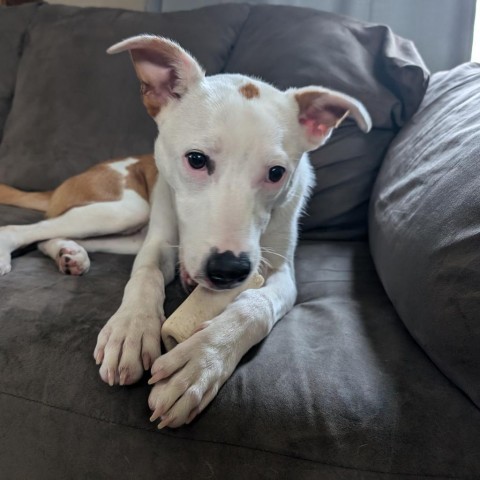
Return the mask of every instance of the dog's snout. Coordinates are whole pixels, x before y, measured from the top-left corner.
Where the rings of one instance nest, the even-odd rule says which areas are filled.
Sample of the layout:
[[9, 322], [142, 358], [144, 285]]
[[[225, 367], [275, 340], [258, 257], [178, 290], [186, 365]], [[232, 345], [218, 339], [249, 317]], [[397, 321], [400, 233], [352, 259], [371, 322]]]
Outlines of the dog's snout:
[[206, 266], [206, 274], [211, 283], [216, 287], [222, 289], [227, 289], [236, 286], [247, 278], [251, 269], [251, 263], [247, 254], [243, 252], [237, 257], [231, 250], [225, 252], [219, 253], [215, 251], [209, 256]]

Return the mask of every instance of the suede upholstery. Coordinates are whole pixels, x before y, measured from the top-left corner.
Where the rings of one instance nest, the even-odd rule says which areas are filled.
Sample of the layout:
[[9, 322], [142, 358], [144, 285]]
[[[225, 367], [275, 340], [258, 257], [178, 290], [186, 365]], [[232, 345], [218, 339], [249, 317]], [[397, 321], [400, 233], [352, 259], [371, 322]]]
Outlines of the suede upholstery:
[[[411, 324], [398, 316], [396, 298], [384, 269], [393, 262], [378, 242], [392, 242], [395, 230], [386, 235], [376, 223], [370, 223], [376, 267], [367, 240], [353, 241], [367, 230], [364, 209], [383, 154], [397, 130], [412, 116], [425, 91], [428, 75], [413, 46], [386, 29], [311, 10], [230, 5], [165, 15], [43, 5], [39, 8], [28, 30], [18, 75], [15, 98], [0, 151], [0, 179], [28, 188], [46, 188], [104, 158], [150, 150], [155, 131], [139, 100], [138, 86], [127, 56], [105, 57], [106, 46], [128, 35], [148, 31], [175, 37], [204, 63], [209, 73], [234, 70], [260, 75], [282, 87], [320, 82], [359, 95], [373, 114], [375, 128], [372, 134], [362, 137], [351, 123], [336, 131], [332, 143], [314, 154], [319, 185], [303, 224], [309, 229], [296, 252], [297, 303], [266, 339], [250, 351], [210, 405], [190, 426], [159, 431], [149, 421], [147, 377], [131, 387], [109, 387], [100, 380], [92, 355], [98, 331], [119, 306], [134, 257], [93, 253], [90, 272], [82, 277], [61, 276], [52, 261], [35, 250], [17, 253], [11, 273], [0, 279], [0, 477], [8, 479], [233, 479], [310, 479], [343, 480], [479, 478], [480, 470], [478, 439], [480, 412], [427, 350], [410, 335]], [[42, 219], [40, 213], [0, 205], [0, 225], [28, 223]], [[176, 280], [167, 287], [166, 314], [172, 312], [186, 296]], [[386, 294], [376, 268], [386, 282], [393, 304]]]
[[4, 6], [0, 6], [0, 56], [1, 60], [0, 77], [0, 141], [1, 141], [6, 120], [10, 110], [15, 86], [18, 64], [22, 53], [24, 38], [29, 23], [38, 6], [34, 4], [32, 5], [26, 5], [13, 9]]
[[372, 251], [384, 285], [398, 312], [412, 334], [442, 371], [480, 407], [480, 261], [478, 237], [480, 228], [480, 178], [479, 174], [480, 148], [478, 137], [480, 122], [478, 111], [480, 104], [480, 65], [471, 63], [434, 75], [430, 88], [419, 110], [408, 126], [396, 137], [382, 167], [372, 200], [371, 229]]

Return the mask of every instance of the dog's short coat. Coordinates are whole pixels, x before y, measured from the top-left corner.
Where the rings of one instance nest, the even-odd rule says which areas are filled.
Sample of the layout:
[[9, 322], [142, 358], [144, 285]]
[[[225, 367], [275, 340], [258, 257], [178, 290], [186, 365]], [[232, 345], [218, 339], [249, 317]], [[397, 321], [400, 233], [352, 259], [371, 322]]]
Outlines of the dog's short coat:
[[[195, 59], [174, 42], [156, 36], [142, 35], [122, 41], [109, 49], [109, 54], [129, 50], [140, 83], [143, 102], [160, 129], [153, 158], [135, 157], [104, 163], [68, 180], [52, 193], [23, 193], [5, 186], [0, 186], [0, 202], [43, 209], [50, 218], [35, 225], [3, 227], [0, 231], [0, 274], [9, 273], [11, 252], [20, 246], [38, 241], [41, 250], [56, 259], [63, 273], [80, 274], [88, 269], [89, 261], [85, 250], [130, 253], [138, 252], [120, 307], [100, 332], [94, 354], [102, 379], [110, 384], [131, 384], [140, 378], [144, 370], [151, 368], [153, 388], [149, 398], [153, 421], [160, 419], [159, 427], [176, 427], [189, 422], [208, 405], [246, 352], [268, 334], [278, 320], [292, 308], [297, 297], [293, 265], [298, 220], [314, 181], [314, 174], [306, 153], [321, 146], [346, 116], [352, 117], [363, 131], [368, 132], [371, 127], [370, 117], [361, 103], [346, 95], [317, 86], [280, 91], [264, 82], [241, 75], [223, 74], [207, 77]], [[187, 285], [201, 284], [214, 289], [231, 288], [243, 282], [255, 271], [261, 270], [267, 281], [260, 290], [246, 290], [217, 317], [204, 323], [198, 332], [170, 352], [160, 356], [160, 332], [163, 319], [164, 286], [173, 280], [178, 259], [183, 283]], [[118, 237], [88, 238], [121, 233]], [[64, 238], [84, 239], [76, 242]]]

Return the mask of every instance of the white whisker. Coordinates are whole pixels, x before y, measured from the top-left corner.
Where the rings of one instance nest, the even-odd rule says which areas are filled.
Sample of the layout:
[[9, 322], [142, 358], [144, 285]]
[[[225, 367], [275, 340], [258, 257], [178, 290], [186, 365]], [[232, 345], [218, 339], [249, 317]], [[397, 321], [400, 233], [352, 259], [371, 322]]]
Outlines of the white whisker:
[[272, 249], [267, 247], [261, 247], [261, 252], [273, 255], [275, 255], [285, 260], [285, 261], [289, 261], [288, 260], [285, 256], [278, 253]]

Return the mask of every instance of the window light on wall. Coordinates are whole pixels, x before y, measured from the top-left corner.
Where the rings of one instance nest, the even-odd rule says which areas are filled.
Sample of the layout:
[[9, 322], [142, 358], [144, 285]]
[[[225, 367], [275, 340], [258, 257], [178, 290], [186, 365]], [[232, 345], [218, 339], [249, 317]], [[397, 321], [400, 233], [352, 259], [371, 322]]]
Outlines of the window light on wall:
[[477, 0], [476, 8], [476, 12], [474, 26], [474, 32], [472, 50], [471, 60], [475, 62], [480, 62], [480, 0]]

